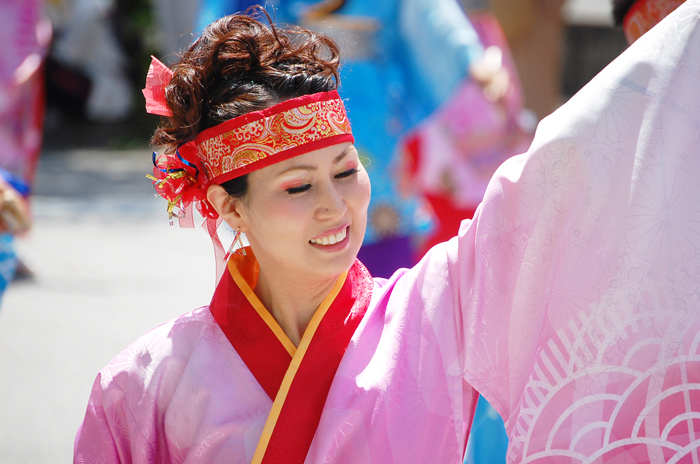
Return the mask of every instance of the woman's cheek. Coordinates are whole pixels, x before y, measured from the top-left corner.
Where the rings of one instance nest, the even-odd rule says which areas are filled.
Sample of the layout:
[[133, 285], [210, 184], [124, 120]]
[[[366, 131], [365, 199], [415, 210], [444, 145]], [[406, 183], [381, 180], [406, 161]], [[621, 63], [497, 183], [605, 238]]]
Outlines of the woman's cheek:
[[[284, 219], [290, 221], [298, 221], [303, 218], [309, 208], [309, 203], [308, 198], [301, 197], [291, 197], [277, 203], [274, 208], [273, 215], [274, 215], [273, 220], [276, 218]], [[308, 195], [304, 196], [308, 197]]]
[[368, 175], [364, 172], [364, 176], [358, 180], [358, 186], [362, 192], [360, 194], [364, 207], [367, 208], [369, 204], [371, 195], [371, 186]]

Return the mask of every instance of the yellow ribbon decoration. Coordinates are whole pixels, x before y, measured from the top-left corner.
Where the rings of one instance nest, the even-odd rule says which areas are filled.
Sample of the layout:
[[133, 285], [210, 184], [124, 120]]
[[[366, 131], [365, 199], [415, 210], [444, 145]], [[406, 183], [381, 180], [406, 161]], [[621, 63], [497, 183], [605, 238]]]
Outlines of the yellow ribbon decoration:
[[[146, 177], [154, 182], [159, 187], [167, 181], [173, 179], [180, 179], [186, 176], [193, 177], [188, 172], [183, 170], [179, 170], [174, 172], [168, 168], [165, 172], [166, 172], [166, 177], [159, 179], [151, 175], [146, 175]], [[182, 196], [181, 194], [172, 199], [165, 198], [168, 202], [167, 213], [171, 223], [174, 216], [179, 218], [179, 215], [172, 213], [174, 209], [181, 200]]]

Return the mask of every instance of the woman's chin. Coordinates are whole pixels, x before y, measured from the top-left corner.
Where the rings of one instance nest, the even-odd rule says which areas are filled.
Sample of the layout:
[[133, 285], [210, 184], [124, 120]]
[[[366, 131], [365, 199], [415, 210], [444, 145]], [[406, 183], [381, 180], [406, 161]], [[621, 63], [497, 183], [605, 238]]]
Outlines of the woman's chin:
[[320, 277], [328, 278], [337, 276], [342, 273], [348, 271], [355, 262], [359, 249], [351, 248], [353, 249], [347, 248], [343, 253], [339, 253], [334, 256], [330, 254], [318, 260], [312, 260], [317, 263], [312, 266], [313, 272]]

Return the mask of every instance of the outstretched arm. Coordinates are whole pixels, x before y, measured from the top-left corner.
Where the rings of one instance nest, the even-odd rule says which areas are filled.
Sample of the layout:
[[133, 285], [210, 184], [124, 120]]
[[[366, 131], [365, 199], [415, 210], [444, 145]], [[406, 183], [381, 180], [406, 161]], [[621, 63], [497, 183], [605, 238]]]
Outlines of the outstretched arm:
[[463, 224], [459, 238], [433, 252], [447, 254], [449, 276], [457, 305], [465, 377], [506, 419], [511, 441], [509, 459], [551, 461], [567, 457], [576, 463], [594, 457], [623, 456], [650, 459], [659, 448], [667, 459], [692, 453], [697, 442], [688, 418], [700, 415], [699, 401], [694, 401], [700, 379], [700, 228], [700, 156], [700, 106], [696, 83], [700, 77], [700, 1], [690, 1], [633, 45], [564, 106], [541, 122], [529, 153], [509, 160], [499, 168], [472, 223]]

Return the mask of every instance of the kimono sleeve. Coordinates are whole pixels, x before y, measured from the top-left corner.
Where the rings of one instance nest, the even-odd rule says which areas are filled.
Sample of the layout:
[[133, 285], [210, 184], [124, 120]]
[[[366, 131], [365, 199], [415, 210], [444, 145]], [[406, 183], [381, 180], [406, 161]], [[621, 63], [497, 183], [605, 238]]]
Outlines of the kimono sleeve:
[[97, 377], [93, 385], [85, 417], [77, 432], [74, 447], [74, 463], [79, 464], [98, 463], [111, 464], [115, 463], [124, 464], [130, 464], [136, 462], [145, 464], [153, 462], [155, 454], [149, 441], [143, 436], [128, 406], [124, 392], [111, 375], [107, 367]]
[[456, 316], [462, 331], [462, 366], [465, 378], [503, 415], [510, 438], [509, 462], [670, 462], [699, 452], [697, 432], [700, 419], [700, 141], [700, 98], [696, 82], [700, 81], [700, 2], [690, 0], [639, 40], [561, 108], [541, 122], [529, 152], [506, 162], [497, 172], [472, 223], [464, 223], [459, 237], [447, 245], [449, 278], [459, 310]]
[[[109, 419], [105, 411], [101, 381], [103, 374], [98, 374], [92, 388], [85, 417], [77, 432], [74, 447], [74, 463], [78, 464], [98, 462], [109, 464], [115, 463], [130, 462], [130, 459], [122, 461], [119, 456], [124, 456], [124, 448], [129, 449], [123, 443], [115, 441], [113, 430], [120, 427]], [[116, 433], [119, 439], [120, 433]]]

